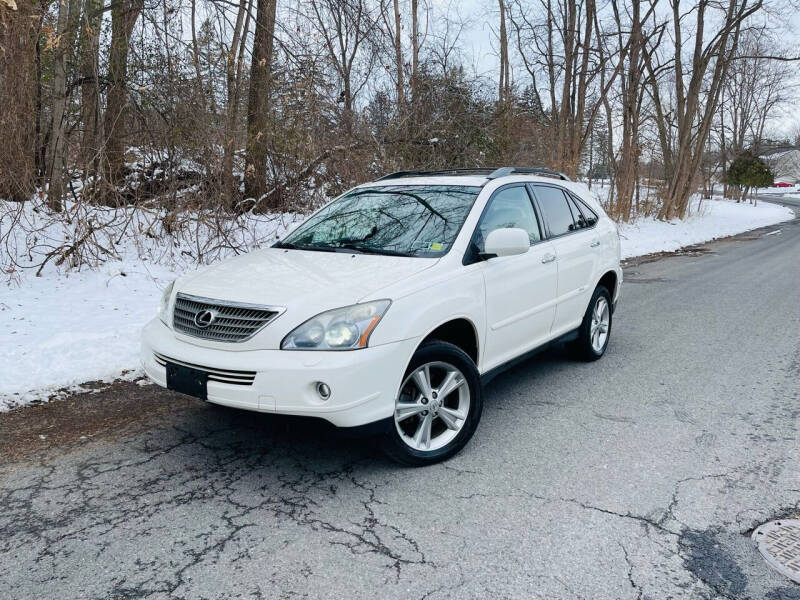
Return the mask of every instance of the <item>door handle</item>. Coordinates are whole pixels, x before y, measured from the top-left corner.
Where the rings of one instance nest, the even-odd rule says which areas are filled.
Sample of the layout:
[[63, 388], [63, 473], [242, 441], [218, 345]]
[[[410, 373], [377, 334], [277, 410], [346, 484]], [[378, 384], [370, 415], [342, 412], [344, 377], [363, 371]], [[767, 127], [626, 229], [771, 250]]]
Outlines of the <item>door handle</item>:
[[556, 260], [556, 256], [553, 254], [547, 254], [543, 256], [542, 255], [541, 262], [544, 264], [552, 262]]
[[591, 242], [590, 247], [596, 247], [600, 246], [600, 242], [599, 240], [595, 240]]

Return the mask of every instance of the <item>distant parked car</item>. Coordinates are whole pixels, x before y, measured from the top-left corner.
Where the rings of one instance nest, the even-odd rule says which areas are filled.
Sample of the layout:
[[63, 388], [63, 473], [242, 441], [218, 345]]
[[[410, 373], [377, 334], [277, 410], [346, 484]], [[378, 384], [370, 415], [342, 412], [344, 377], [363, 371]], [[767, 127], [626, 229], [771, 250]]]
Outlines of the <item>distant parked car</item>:
[[774, 182], [773, 187], [783, 188], [794, 187], [793, 185], [787, 182], [778, 181], [780, 182]]
[[181, 277], [165, 290], [158, 315], [143, 330], [142, 358], [147, 375], [159, 385], [223, 405], [264, 412], [320, 417], [339, 427], [369, 426], [383, 433], [386, 452], [401, 463], [423, 465], [449, 458], [467, 443], [482, 415], [481, 383], [535, 349], [554, 341], [568, 341], [577, 355], [586, 360], [598, 360], [606, 351], [622, 278], [619, 237], [615, 225], [585, 187], [552, 170], [507, 167], [433, 172], [399, 172], [357, 187], [322, 208], [279, 243]]

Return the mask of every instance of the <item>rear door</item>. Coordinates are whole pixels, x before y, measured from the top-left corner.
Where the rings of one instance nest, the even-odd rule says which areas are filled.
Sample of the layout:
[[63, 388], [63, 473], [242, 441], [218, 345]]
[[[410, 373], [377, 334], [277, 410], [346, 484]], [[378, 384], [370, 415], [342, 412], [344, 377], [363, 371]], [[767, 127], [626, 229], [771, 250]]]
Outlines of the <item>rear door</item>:
[[472, 246], [476, 256], [483, 248], [484, 239], [492, 230], [507, 227], [518, 227], [527, 230], [531, 243], [530, 251], [521, 255], [491, 258], [482, 262], [482, 271], [485, 283], [487, 328], [482, 366], [485, 371], [503, 363], [547, 341], [555, 313], [557, 274], [554, 249], [551, 243], [543, 239], [543, 233], [528, 190], [524, 184], [512, 184], [498, 189], [491, 198], [474, 233]]
[[592, 286], [597, 263], [597, 245], [598, 241], [592, 220], [583, 215], [577, 204], [568, 192], [559, 186], [547, 184], [531, 184], [549, 238], [555, 250], [558, 275], [556, 309], [551, 333], [555, 336], [575, 328], [580, 324], [592, 293]]

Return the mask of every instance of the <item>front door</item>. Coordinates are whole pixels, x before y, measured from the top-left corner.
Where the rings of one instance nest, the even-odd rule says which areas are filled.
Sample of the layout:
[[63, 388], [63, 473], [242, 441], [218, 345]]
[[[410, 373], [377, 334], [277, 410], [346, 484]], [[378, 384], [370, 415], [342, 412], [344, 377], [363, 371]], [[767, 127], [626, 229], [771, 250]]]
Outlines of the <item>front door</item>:
[[492, 230], [507, 227], [523, 228], [530, 235], [531, 247], [527, 253], [514, 256], [491, 258], [482, 263], [485, 286], [487, 319], [484, 354], [482, 364], [484, 372], [499, 365], [547, 341], [554, 317], [557, 282], [557, 270], [554, 249], [551, 242], [543, 241], [542, 231], [528, 191], [524, 184], [519, 185], [511, 184], [495, 192], [475, 232], [473, 242], [480, 252], [483, 248], [483, 242]]

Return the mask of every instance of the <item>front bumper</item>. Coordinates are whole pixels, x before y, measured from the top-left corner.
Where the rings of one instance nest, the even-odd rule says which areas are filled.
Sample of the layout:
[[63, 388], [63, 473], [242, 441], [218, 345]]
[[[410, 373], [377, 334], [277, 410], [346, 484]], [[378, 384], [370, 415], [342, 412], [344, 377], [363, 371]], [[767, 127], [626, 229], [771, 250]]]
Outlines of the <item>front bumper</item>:
[[[177, 339], [169, 328], [156, 318], [145, 326], [142, 337], [141, 360], [147, 376], [157, 384], [166, 388], [166, 369], [155, 360], [154, 352], [175, 360], [215, 369], [254, 371], [256, 375], [252, 385], [239, 385], [208, 381], [208, 401], [215, 403], [255, 411], [322, 418], [339, 427], [356, 427], [393, 416], [395, 396], [418, 341], [413, 339], [352, 351], [222, 350], [200, 346]], [[326, 383], [331, 389], [331, 396], [323, 401], [315, 390], [319, 381]]]

